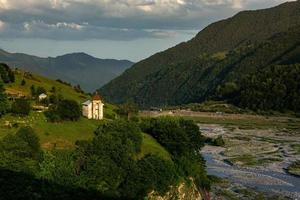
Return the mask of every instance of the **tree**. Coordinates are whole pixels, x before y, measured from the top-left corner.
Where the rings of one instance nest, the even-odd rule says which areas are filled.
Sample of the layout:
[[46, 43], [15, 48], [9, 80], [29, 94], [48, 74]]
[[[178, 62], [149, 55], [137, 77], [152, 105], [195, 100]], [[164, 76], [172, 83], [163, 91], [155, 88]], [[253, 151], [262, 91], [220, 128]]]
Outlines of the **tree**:
[[35, 85], [31, 85], [30, 89], [31, 93], [31, 96], [33, 97], [37, 96], [35, 95], [37, 94]]
[[49, 103], [57, 105], [55, 104], [58, 104], [59, 100], [58, 96], [53, 94], [52, 93], [49, 97]]
[[63, 100], [58, 103], [56, 111], [58, 115], [59, 115], [62, 120], [68, 120], [75, 121], [79, 120], [79, 119], [81, 115], [81, 110], [79, 105], [76, 101], [72, 100]]
[[47, 93], [46, 89], [43, 87], [39, 86], [36, 90], [36, 95], [39, 95], [44, 93], [45, 95]]
[[3, 85], [0, 79], [0, 117], [7, 112], [8, 108], [8, 103], [6, 95], [4, 94], [4, 90]]
[[10, 80], [10, 82], [13, 82], [11, 83], [15, 82], [15, 76], [14, 71], [10, 70], [9, 69], [8, 76]]
[[53, 85], [50, 91], [50, 92], [55, 93], [56, 93], [56, 87], [54, 86]]
[[12, 113], [20, 115], [29, 115], [29, 114], [31, 110], [31, 105], [29, 101], [30, 100], [25, 99], [21, 98], [23, 99], [17, 99], [13, 102], [11, 110]]
[[33, 158], [38, 158], [39, 155], [41, 151], [41, 149], [38, 136], [36, 134], [32, 128], [28, 126], [26, 127], [24, 127], [20, 128], [16, 134], [16, 136], [20, 138], [25, 142], [26, 142], [29, 147], [31, 151], [30, 151], [32, 159]]
[[135, 104], [131, 102], [127, 102], [127, 103], [120, 105], [117, 111], [119, 115], [124, 116], [128, 119], [130, 119], [130, 118], [138, 113], [138, 108]]
[[26, 81], [23, 79], [21, 82], [21, 86], [22, 86], [26, 85]]

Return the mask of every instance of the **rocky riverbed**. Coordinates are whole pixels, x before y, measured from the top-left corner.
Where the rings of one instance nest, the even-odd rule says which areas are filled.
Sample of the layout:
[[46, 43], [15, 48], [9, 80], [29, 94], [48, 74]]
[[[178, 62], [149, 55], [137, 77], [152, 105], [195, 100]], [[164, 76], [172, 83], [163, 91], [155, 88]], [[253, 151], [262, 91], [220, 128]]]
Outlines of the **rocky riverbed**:
[[203, 148], [201, 152], [207, 162], [207, 167], [208, 173], [225, 179], [231, 182], [230, 188], [242, 187], [249, 188], [271, 195], [276, 194], [280, 195], [284, 198], [291, 199], [300, 199], [300, 178], [287, 174], [285, 170], [290, 163], [300, 159], [300, 155], [295, 147], [300, 143], [300, 134], [292, 131], [285, 131], [273, 129], [263, 130], [242, 130], [236, 127], [224, 127], [220, 125], [204, 124], [198, 124], [203, 135], [207, 137], [214, 138], [222, 136], [225, 141], [225, 147], [208, 146], [208, 145]]

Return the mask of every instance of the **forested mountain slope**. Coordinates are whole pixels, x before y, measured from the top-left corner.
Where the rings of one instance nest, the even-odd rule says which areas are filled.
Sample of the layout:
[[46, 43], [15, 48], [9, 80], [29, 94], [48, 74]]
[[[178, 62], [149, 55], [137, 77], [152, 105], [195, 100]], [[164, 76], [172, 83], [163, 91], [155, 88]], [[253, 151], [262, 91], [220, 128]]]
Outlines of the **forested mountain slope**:
[[245, 11], [238, 14], [231, 18], [212, 24], [199, 33], [196, 37], [189, 41], [178, 45], [164, 52], [159, 53], [153, 56], [136, 64], [120, 76], [109, 83], [100, 89], [101, 93], [110, 101], [117, 103], [121, 103], [132, 100], [142, 107], [157, 106], [174, 105], [198, 102], [214, 97], [219, 96], [220, 88], [227, 82], [235, 82], [238, 86], [240, 80], [248, 74], [255, 73], [259, 70], [275, 65], [287, 65], [299, 63], [300, 48], [299, 46], [300, 14], [300, 2], [296, 1], [283, 4], [273, 8], [255, 11]]

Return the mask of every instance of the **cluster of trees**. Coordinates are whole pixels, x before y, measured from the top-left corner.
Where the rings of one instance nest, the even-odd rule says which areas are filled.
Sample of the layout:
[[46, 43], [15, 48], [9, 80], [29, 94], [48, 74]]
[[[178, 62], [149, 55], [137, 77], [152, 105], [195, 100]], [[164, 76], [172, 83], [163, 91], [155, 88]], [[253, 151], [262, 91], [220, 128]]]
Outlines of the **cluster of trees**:
[[56, 99], [53, 103], [49, 108], [49, 110], [45, 112], [45, 115], [49, 121], [54, 122], [58, 122], [66, 120], [76, 121], [79, 120], [79, 119], [81, 115], [81, 110], [80, 106], [76, 101], [72, 100], [62, 99], [63, 100]]
[[[299, 57], [300, 53], [299, 42], [300, 26], [295, 26], [280, 33], [272, 36], [272, 32], [265, 30], [271, 36], [266, 39], [264, 39], [259, 42], [253, 42], [246, 40], [227, 50], [222, 48], [216, 51], [203, 53], [199, 50], [206, 44], [205, 41], [191, 52], [187, 51], [182, 51], [181, 47], [187, 47], [189, 44], [183, 44], [162, 53], [154, 55], [145, 61], [138, 63], [119, 77], [109, 83], [100, 89], [101, 94], [109, 101], [115, 103], [123, 103], [129, 100], [133, 101], [141, 107], [148, 108], [152, 106], [158, 107], [182, 105], [186, 104], [203, 102], [214, 98], [218, 88], [223, 87], [223, 83], [228, 83], [226, 90], [236, 90], [238, 86], [243, 86], [240, 79], [246, 75], [255, 76], [256, 82], [260, 82], [261, 70], [277, 65], [285, 65], [290, 68], [295, 67], [300, 63]], [[266, 90], [269, 92], [273, 90], [272, 85], [268, 83], [260, 86], [265, 89], [253, 94], [253, 99], [258, 97], [259, 101], [271, 102], [270, 100], [262, 98], [260, 93]], [[247, 101], [252, 101], [241, 103], [244, 107], [259, 109], [266, 106], [259, 106], [257, 101], [248, 99]], [[200, 44], [195, 38], [188, 43], [196, 46]], [[282, 106], [272, 106], [272, 109], [280, 110]], [[271, 104], [278, 104], [278, 97]], [[233, 37], [226, 42], [234, 42]], [[260, 32], [250, 36], [255, 37]], [[277, 88], [277, 91], [285, 89]], [[244, 33], [239, 36], [244, 37]], [[229, 82], [235, 82], [236, 84], [232, 84]], [[228, 94], [234, 94], [229, 92], [225, 92]], [[282, 93], [277, 95], [282, 97]], [[179, 59], [182, 55], [183, 59]], [[249, 83], [245, 83], [249, 87]], [[292, 77], [291, 79], [298, 80]], [[282, 85], [277, 86], [282, 88]], [[253, 84], [257, 86], [257, 83]], [[297, 93], [300, 93], [298, 89]]]
[[276, 110], [280, 111], [291, 110], [295, 112], [300, 112], [300, 64], [293, 65], [277, 65], [269, 67], [252, 74], [247, 75], [238, 82], [237, 83], [233, 82], [225, 83], [218, 91], [218, 96], [238, 106], [256, 111], [261, 110]]
[[6, 113], [9, 109], [9, 105], [8, 102], [7, 97], [4, 92], [5, 92], [4, 85], [4, 83], [10, 83], [15, 82], [15, 77], [14, 73], [8, 66], [8, 65], [0, 63], [0, 117]]
[[0, 169], [7, 169], [17, 171], [21, 171], [26, 173], [31, 174], [35, 173], [38, 169], [39, 160], [41, 159], [42, 153], [40, 146], [39, 139], [32, 128], [28, 127], [23, 127], [14, 135], [8, 135], [3, 138], [0, 142], [0, 153], [1, 157], [0, 162]]
[[[6, 180], [6, 188], [12, 186], [15, 180], [23, 180], [28, 184], [25, 189], [22, 184], [13, 185], [15, 193], [21, 197], [33, 195], [39, 199], [48, 198], [54, 194], [67, 199], [75, 198], [70, 193], [70, 191], [77, 193], [81, 196], [86, 193], [85, 199], [94, 199], [101, 196], [107, 199], [142, 199], [154, 190], [162, 195], [184, 178], [188, 181], [192, 177], [201, 188], [208, 188], [209, 184], [204, 167], [204, 162], [199, 152], [203, 144], [203, 139], [199, 134], [197, 126], [190, 121], [180, 119], [160, 118], [138, 122], [130, 122], [125, 120], [103, 121], [95, 132], [95, 137], [90, 141], [77, 141], [75, 149], [65, 150], [54, 150], [45, 152], [41, 151], [38, 138], [30, 127], [21, 128], [16, 135], [5, 136], [0, 142], [0, 184], [4, 175], [11, 174]], [[142, 129], [157, 138], [158, 142], [171, 152], [171, 160], [150, 154], [140, 157], [143, 138]], [[7, 195], [15, 196], [0, 189], [0, 194], [3, 198]], [[41, 189], [37, 189], [37, 182], [41, 184]], [[57, 195], [57, 186], [61, 187]]]
[[205, 139], [199, 132], [199, 128], [193, 121], [189, 120], [180, 119], [176, 119], [168, 117], [164, 117], [162, 118], [153, 118], [144, 120], [141, 124], [142, 130], [147, 133], [151, 135], [164, 147], [172, 154], [172, 158], [177, 171], [181, 177], [192, 177], [199, 188], [206, 189], [210, 189], [210, 182], [206, 175], [205, 166], [205, 162], [200, 153], [200, 149], [204, 146]]
[[4, 93], [5, 90], [4, 89], [3, 84], [0, 79], [0, 118], [3, 115], [7, 112], [8, 104], [7, 96]]
[[3, 63], [0, 63], [0, 76], [3, 82], [6, 83], [11, 83], [15, 82], [15, 76], [13, 70], [10, 69], [9, 66]]

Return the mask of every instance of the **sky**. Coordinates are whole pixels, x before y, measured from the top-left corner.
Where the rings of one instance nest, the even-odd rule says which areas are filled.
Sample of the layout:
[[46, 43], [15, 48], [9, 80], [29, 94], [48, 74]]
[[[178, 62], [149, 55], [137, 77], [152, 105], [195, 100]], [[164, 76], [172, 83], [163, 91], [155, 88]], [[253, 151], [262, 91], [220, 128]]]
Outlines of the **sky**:
[[19, 52], [44, 57], [61, 55], [74, 52], [84, 52], [99, 58], [105, 58], [128, 59], [136, 62], [153, 54], [171, 47], [181, 42], [189, 40], [193, 37], [202, 29], [211, 23], [221, 19], [230, 17], [242, 10], [251, 10], [271, 7], [287, 1], [288, 0], [0, 0], [0, 48], [12, 52]]

